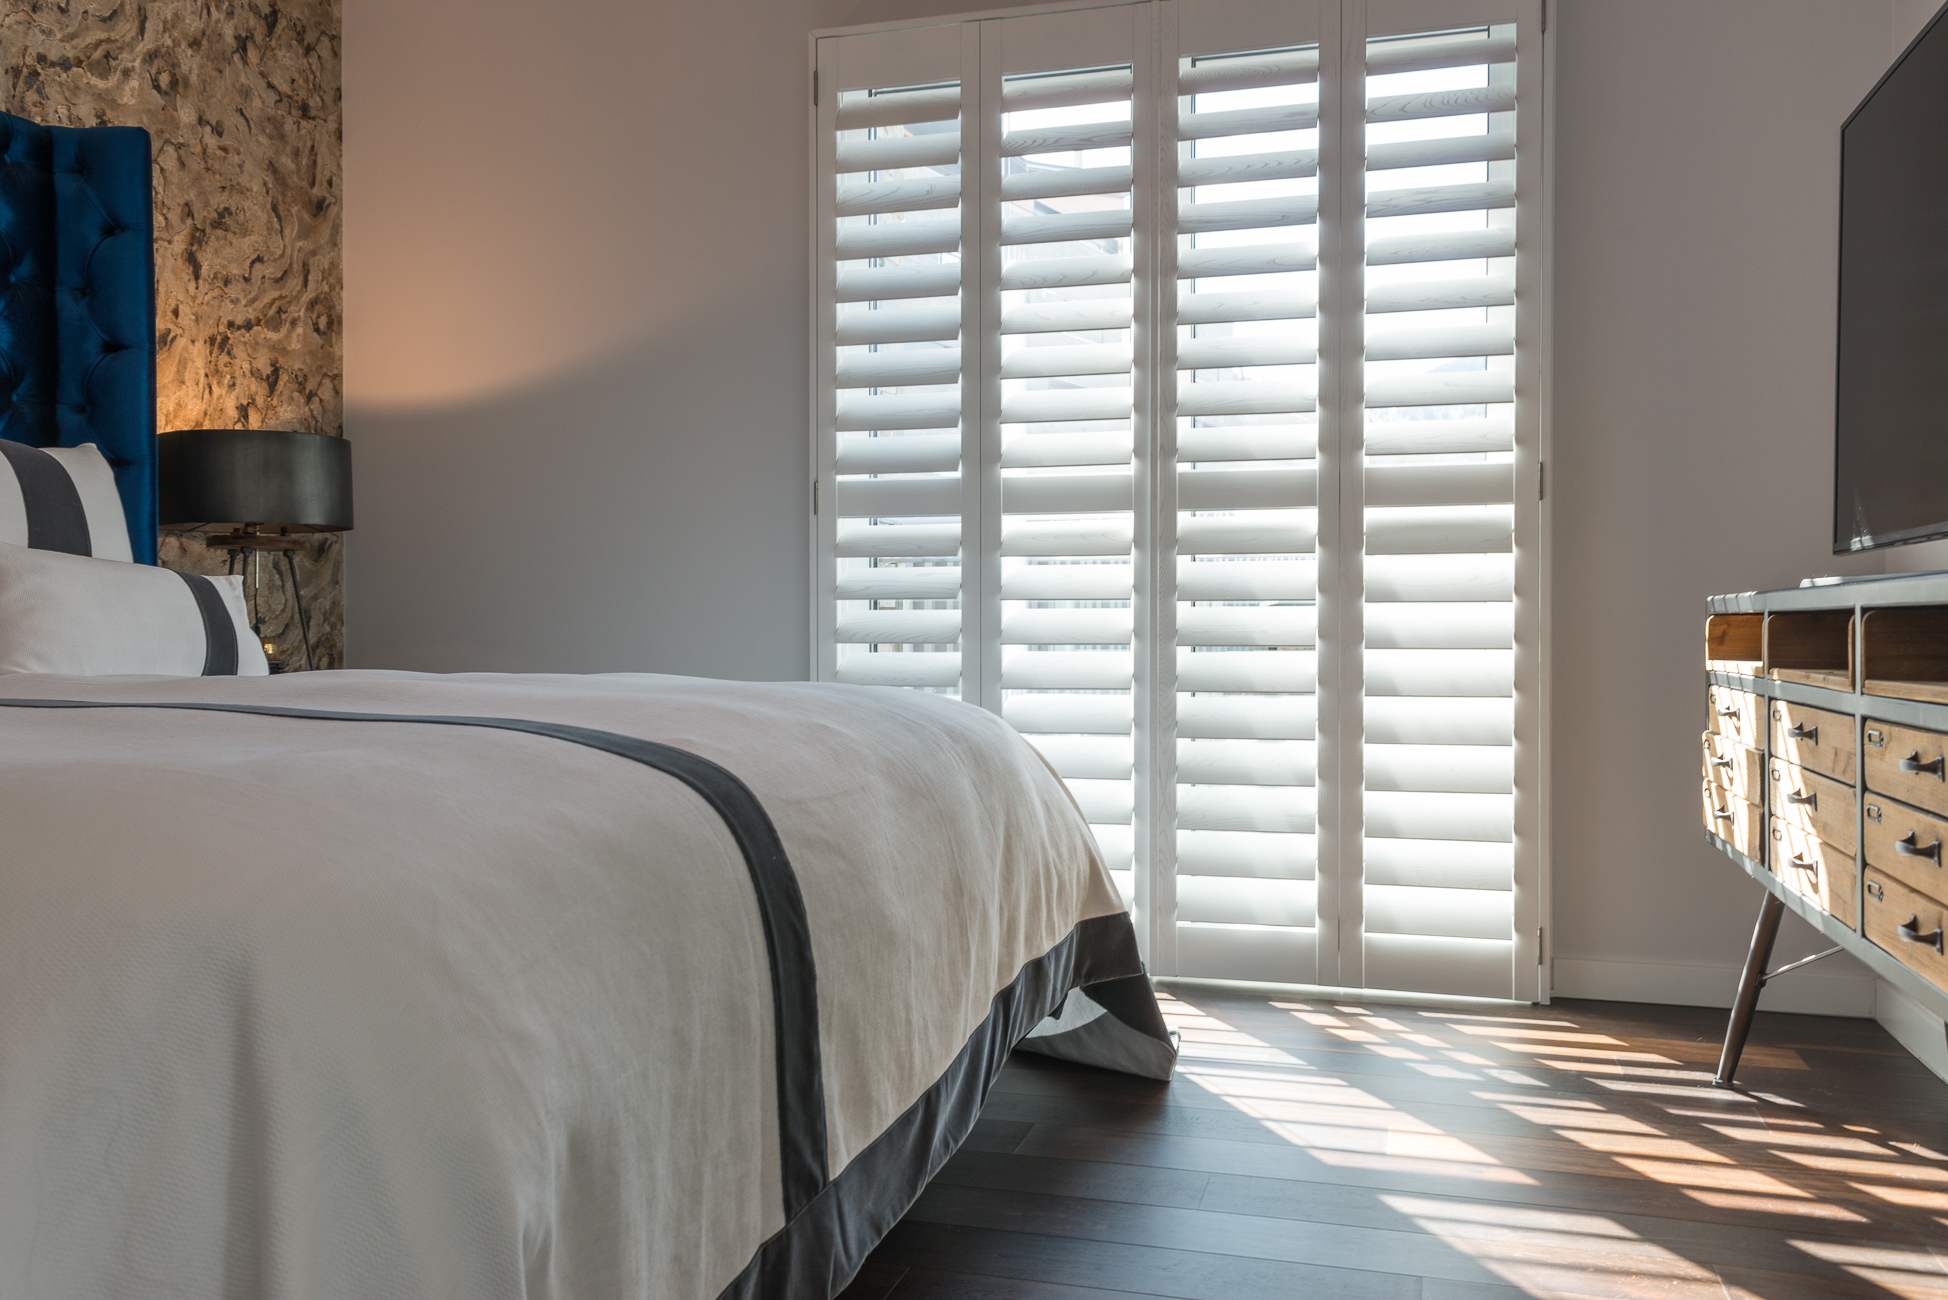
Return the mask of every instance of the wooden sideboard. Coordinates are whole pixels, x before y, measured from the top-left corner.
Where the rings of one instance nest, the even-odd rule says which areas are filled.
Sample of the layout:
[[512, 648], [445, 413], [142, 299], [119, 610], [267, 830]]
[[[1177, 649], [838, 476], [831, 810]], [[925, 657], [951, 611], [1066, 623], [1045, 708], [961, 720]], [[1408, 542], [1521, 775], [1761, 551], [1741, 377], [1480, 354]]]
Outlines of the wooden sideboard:
[[1829, 937], [1835, 946], [1818, 956], [1848, 951], [1932, 1013], [1948, 1020], [1948, 861], [1948, 574], [1919, 574], [1714, 597], [1708, 602], [1701, 811], [1710, 841], [1766, 889], [1715, 1082], [1730, 1087], [1761, 987], [1788, 968], [1766, 973], [1780, 919], [1789, 907]]

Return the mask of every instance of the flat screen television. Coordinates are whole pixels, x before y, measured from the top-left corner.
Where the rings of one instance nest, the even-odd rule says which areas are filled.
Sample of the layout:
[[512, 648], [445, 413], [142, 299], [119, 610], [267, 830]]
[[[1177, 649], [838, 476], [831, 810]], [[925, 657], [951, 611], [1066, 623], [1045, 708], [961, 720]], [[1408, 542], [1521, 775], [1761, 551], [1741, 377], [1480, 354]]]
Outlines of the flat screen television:
[[1847, 120], [1842, 129], [1838, 347], [1833, 551], [1846, 552], [1948, 537], [1948, 23], [1935, 17]]

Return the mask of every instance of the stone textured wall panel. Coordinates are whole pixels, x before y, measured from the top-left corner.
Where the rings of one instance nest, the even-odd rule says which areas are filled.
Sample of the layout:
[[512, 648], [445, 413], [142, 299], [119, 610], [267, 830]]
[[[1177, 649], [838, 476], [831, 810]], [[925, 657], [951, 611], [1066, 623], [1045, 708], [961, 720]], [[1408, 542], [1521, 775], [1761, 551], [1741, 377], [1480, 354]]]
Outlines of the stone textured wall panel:
[[[155, 162], [159, 428], [278, 428], [342, 435], [340, 6], [337, 0], [162, 0], [6, 0], [0, 8], [0, 108], [44, 123], [73, 126], [138, 124], [151, 132]], [[295, 567], [317, 667], [343, 663], [342, 549], [336, 536], [319, 536], [297, 554]], [[286, 561], [267, 553], [260, 626], [294, 669], [305, 663]], [[168, 566], [209, 573], [230, 572], [240, 557], [206, 547], [194, 536], [167, 536], [161, 553]]]

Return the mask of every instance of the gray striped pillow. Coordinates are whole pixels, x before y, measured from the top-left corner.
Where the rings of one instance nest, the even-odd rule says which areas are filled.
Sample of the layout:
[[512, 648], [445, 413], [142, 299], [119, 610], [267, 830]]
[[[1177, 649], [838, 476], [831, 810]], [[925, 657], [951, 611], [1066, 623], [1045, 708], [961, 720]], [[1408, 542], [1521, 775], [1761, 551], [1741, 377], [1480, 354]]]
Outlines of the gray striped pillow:
[[25, 672], [87, 676], [132, 674], [181, 676], [266, 675], [269, 667], [262, 645], [250, 629], [239, 576], [208, 578], [153, 566], [119, 563], [0, 543], [0, 673]]
[[111, 466], [93, 442], [70, 448], [40, 448], [0, 438], [0, 543], [124, 561], [133, 559], [125, 516]]

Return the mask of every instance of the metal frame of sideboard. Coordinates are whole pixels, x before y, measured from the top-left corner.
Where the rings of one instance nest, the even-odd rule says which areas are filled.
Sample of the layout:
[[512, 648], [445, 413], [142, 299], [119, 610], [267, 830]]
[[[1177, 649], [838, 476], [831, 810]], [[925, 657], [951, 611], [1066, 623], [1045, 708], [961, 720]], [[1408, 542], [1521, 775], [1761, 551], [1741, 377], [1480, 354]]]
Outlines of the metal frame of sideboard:
[[[1768, 614], [1804, 611], [1851, 610], [1852, 690], [1846, 691], [1708, 669], [1706, 682], [1853, 717], [1856, 802], [1864, 805], [1866, 773], [1861, 733], [1862, 719], [1869, 718], [1948, 734], [1948, 706], [1863, 693], [1863, 610], [1908, 605], [1948, 605], [1948, 572], [1850, 579], [1816, 586], [1715, 596], [1707, 601], [1708, 614]], [[1759, 995], [1766, 981], [1839, 951], [1848, 952], [1932, 1014], [1948, 1022], [1948, 994], [1811, 900], [1791, 891], [1764, 864], [1741, 853], [1729, 842], [1708, 830], [1705, 837], [1766, 890], [1730, 1018], [1714, 1084], [1731, 1087]], [[1831, 950], [1767, 973], [1779, 923], [1789, 908], [1836, 944]], [[1865, 835], [1855, 836], [1855, 914], [1865, 926]], [[1769, 722], [1763, 734], [1763, 754], [1771, 755]], [[1771, 812], [1763, 806], [1762, 829], [1769, 826]]]

